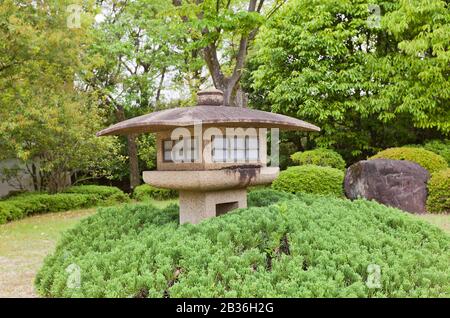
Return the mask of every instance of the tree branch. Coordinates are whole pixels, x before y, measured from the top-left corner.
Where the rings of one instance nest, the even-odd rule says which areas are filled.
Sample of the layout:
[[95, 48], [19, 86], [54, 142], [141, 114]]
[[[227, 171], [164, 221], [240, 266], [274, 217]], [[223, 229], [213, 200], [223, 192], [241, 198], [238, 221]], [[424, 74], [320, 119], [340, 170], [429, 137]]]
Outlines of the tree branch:
[[257, 7], [256, 12], [260, 13], [261, 11], [265, 0], [260, 0], [260, 1]]
[[224, 87], [224, 76], [221, 69], [220, 63], [217, 56], [217, 50], [216, 45], [212, 43], [205, 47], [203, 51], [204, 57], [212, 78], [215, 87], [222, 88]]
[[270, 19], [273, 14], [277, 12], [287, 1], [288, 0], [284, 0], [274, 6], [269, 12], [266, 17], [266, 19]]
[[[240, 40], [238, 52], [236, 58], [236, 63], [231, 76], [229, 85], [233, 87], [239, 80], [241, 76], [242, 70], [244, 66], [247, 53], [248, 46], [249, 40], [252, 40], [256, 34], [257, 28], [253, 29], [248, 35], [242, 35]], [[255, 12], [257, 9], [257, 0], [250, 0], [248, 10], [248, 12]], [[260, 0], [258, 7], [259, 11], [264, 1], [265, 0]]]

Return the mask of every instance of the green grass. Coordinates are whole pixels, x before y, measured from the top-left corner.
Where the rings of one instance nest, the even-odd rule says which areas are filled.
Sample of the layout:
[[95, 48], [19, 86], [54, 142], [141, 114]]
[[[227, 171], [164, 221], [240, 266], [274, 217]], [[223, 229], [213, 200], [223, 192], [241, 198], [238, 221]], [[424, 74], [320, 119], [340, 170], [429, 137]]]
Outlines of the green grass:
[[55, 244], [62, 232], [72, 227], [82, 219], [95, 213], [95, 209], [88, 209], [40, 215], [39, 215], [6, 224], [0, 226], [0, 265], [1, 269], [0, 290], [0, 297], [35, 297], [33, 282], [37, 270], [41, 265], [45, 256], [54, 248]]
[[[41, 266], [46, 255], [54, 249], [55, 245], [62, 233], [76, 225], [80, 220], [92, 215], [96, 212], [96, 208], [87, 209], [37, 215], [24, 219], [6, 224], [0, 225], [0, 298], [9, 297], [36, 297], [34, 290], [33, 282], [37, 271]], [[171, 203], [176, 203], [178, 200], [168, 200], [166, 201], [151, 201], [155, 206], [162, 208]]]
[[157, 200], [153, 200], [147, 201], [154, 205], [155, 207], [160, 208], [164, 208], [169, 205], [173, 203], [178, 203], [178, 199], [170, 199], [168, 200], [159, 201]]
[[426, 221], [442, 229], [447, 233], [450, 234], [450, 214], [425, 214], [421, 215], [416, 215], [417, 217]]

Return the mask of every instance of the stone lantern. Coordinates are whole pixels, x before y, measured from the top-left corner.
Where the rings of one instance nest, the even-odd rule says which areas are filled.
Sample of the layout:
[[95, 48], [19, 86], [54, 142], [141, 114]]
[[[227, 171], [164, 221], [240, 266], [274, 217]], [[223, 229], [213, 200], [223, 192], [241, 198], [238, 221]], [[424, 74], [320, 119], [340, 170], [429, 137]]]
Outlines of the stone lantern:
[[175, 108], [155, 112], [120, 122], [97, 133], [98, 136], [119, 134], [156, 133], [157, 163], [157, 170], [143, 172], [144, 182], [157, 187], [179, 190], [180, 223], [199, 223], [202, 219], [218, 216], [237, 208], [245, 208], [247, 204], [246, 188], [250, 186], [268, 184], [276, 178], [280, 168], [267, 166], [267, 130], [274, 128], [285, 130], [320, 131], [318, 127], [303, 121], [283, 115], [246, 108], [223, 106], [223, 92], [216, 89], [207, 89], [198, 93], [198, 101], [196, 106]]

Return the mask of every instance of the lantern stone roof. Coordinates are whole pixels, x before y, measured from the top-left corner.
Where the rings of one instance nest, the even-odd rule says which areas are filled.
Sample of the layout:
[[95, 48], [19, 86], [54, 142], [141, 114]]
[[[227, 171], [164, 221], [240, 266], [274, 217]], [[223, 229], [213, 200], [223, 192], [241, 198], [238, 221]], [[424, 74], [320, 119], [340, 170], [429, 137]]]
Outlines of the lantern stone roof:
[[223, 106], [223, 99], [221, 91], [212, 89], [199, 92], [198, 97], [198, 106], [175, 108], [154, 112], [120, 122], [98, 132], [96, 136], [116, 135], [155, 132], [171, 130], [177, 127], [184, 127], [188, 128], [200, 123], [204, 126], [225, 127], [229, 127], [278, 128], [284, 130], [320, 131], [319, 127], [301, 120], [291, 117], [279, 114], [241, 107]]

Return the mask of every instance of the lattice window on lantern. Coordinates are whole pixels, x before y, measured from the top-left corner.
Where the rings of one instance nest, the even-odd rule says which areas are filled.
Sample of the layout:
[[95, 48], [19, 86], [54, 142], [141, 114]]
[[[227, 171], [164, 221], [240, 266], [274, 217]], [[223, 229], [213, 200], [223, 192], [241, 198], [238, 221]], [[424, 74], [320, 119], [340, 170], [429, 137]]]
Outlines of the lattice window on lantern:
[[251, 161], [252, 162], [259, 160], [259, 147], [258, 138], [255, 136], [229, 136], [225, 137], [221, 136], [212, 136], [212, 154], [213, 162], [220, 162], [243, 163]]
[[255, 136], [246, 136], [246, 160], [249, 161], [258, 161], [259, 159], [259, 142], [257, 137]]
[[168, 162], [193, 162], [199, 159], [199, 142], [198, 138], [190, 137], [192, 138], [182, 138], [178, 140], [163, 140], [163, 161]]

